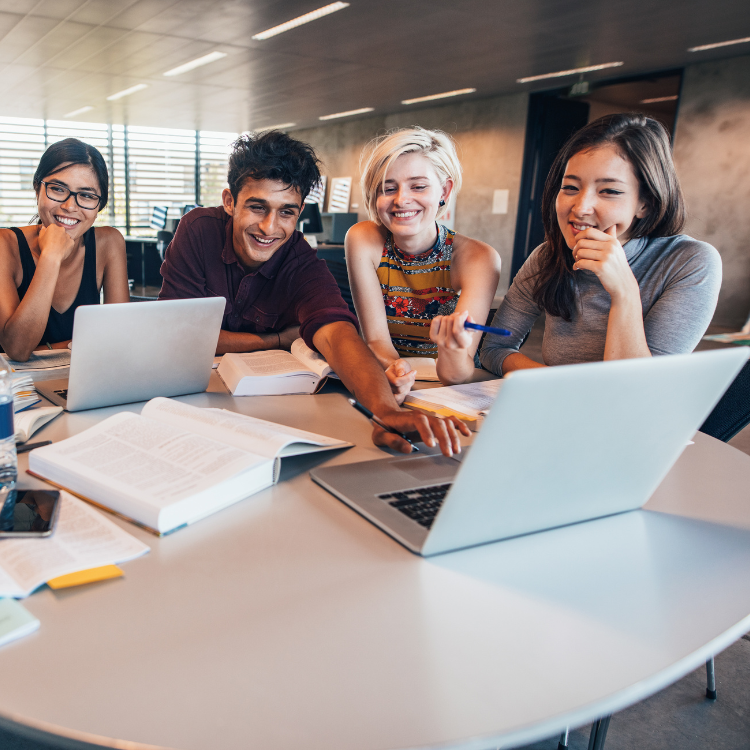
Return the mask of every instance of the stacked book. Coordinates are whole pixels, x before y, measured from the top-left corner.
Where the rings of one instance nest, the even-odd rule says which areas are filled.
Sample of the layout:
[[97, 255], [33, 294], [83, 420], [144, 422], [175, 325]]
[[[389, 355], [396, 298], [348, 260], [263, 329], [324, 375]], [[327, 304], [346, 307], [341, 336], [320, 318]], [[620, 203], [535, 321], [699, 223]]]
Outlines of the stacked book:
[[14, 412], [20, 412], [38, 403], [41, 401], [34, 386], [34, 382], [30, 375], [13, 375], [13, 384]]
[[33, 352], [27, 361], [23, 362], [10, 359], [5, 355], [1, 355], [12, 372], [29, 376], [34, 382], [46, 380], [67, 378], [69, 374], [71, 352], [67, 349], [56, 349], [47, 351]]

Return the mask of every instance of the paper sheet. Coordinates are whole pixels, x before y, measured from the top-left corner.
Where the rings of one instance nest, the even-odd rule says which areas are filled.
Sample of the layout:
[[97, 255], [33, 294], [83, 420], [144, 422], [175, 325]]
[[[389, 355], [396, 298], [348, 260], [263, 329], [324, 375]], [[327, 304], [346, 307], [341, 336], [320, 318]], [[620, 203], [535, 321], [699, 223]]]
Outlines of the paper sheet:
[[25, 597], [48, 580], [77, 571], [104, 565], [119, 563], [139, 557], [149, 551], [149, 547], [119, 527], [99, 512], [82, 501], [65, 492], [61, 492], [61, 506], [57, 526], [51, 537], [36, 539], [0, 539], [0, 596]]
[[405, 398], [405, 404], [419, 402], [445, 407], [469, 417], [477, 418], [486, 414], [494, 401], [503, 383], [501, 379], [445, 387], [413, 391]]

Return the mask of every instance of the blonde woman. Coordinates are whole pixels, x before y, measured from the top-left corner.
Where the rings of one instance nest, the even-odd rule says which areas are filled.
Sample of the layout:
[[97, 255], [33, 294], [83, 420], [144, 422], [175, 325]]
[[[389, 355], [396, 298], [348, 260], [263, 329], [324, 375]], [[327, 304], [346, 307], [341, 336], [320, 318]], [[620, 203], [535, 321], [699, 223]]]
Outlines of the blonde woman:
[[437, 374], [445, 385], [467, 382], [475, 370], [475, 355], [481, 334], [463, 328], [467, 320], [484, 324], [499, 281], [500, 259], [493, 247], [455, 232], [438, 223], [452, 194], [458, 193], [461, 185], [461, 168], [452, 139], [444, 132], [416, 127], [396, 130], [371, 142], [363, 153], [361, 187], [370, 220], [354, 225], [346, 236], [346, 257], [353, 298], [365, 340], [383, 367], [399, 404], [411, 389], [416, 373], [404, 357], [437, 357]]

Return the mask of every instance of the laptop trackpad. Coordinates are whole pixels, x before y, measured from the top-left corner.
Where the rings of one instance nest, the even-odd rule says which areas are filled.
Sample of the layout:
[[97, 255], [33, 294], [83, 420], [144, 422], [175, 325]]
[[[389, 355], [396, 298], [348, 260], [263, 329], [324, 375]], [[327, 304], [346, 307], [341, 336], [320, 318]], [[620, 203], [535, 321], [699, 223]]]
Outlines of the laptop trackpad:
[[453, 478], [458, 468], [457, 462], [450, 458], [440, 455], [435, 456], [426, 456], [414, 458], [406, 458], [397, 460], [391, 463], [392, 467], [396, 468], [416, 480], [434, 483]]

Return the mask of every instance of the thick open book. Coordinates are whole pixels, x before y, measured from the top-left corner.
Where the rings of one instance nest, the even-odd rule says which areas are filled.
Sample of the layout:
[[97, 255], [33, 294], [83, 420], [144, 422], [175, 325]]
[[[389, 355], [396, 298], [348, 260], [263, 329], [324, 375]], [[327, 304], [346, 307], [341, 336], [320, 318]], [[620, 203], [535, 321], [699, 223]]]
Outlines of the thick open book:
[[52, 536], [38, 539], [5, 539], [0, 542], [0, 597], [25, 598], [41, 585], [52, 579], [71, 573], [105, 565], [124, 562], [140, 556], [149, 551], [149, 547], [122, 529], [97, 511], [64, 491], [61, 495], [60, 515]]
[[232, 395], [237, 396], [303, 394], [315, 393], [322, 386], [328, 376], [336, 377], [323, 357], [309, 348], [301, 338], [294, 341], [291, 347], [291, 352], [276, 350], [245, 353], [230, 353], [224, 355], [216, 370]]
[[32, 451], [29, 456], [29, 472], [160, 534], [167, 533], [198, 520], [272, 485], [278, 478], [280, 457], [347, 447], [350, 443], [224, 410], [199, 408], [166, 398], [156, 398], [144, 405], [140, 416], [131, 412], [118, 413], [73, 437]]
[[453, 386], [425, 389], [410, 392], [403, 401], [403, 406], [422, 411], [429, 414], [442, 417], [449, 416], [455, 416], [465, 422], [470, 429], [477, 431], [481, 425], [503, 383], [502, 379], [496, 379]]

